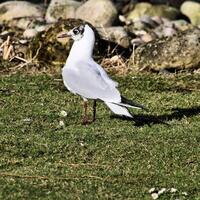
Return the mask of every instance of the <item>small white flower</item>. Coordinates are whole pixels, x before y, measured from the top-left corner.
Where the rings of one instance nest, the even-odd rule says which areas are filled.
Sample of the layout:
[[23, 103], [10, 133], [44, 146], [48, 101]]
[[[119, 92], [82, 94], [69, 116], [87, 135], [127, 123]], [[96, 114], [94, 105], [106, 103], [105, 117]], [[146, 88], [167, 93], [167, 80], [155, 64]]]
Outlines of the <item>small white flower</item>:
[[65, 126], [64, 121], [60, 120], [62, 121], [59, 121], [59, 126], [61, 127]]
[[172, 188], [171, 187], [170, 192], [173, 193], [177, 192], [177, 189], [176, 188]]
[[80, 142], [80, 146], [84, 147], [82, 146], [84, 146], [83, 142]]
[[166, 193], [166, 188], [160, 188], [162, 189], [158, 191], [158, 195], [160, 195], [164, 193], [165, 191]]
[[152, 193], [155, 191], [155, 188], [150, 188], [152, 189], [148, 189], [150, 190], [147, 192]]
[[66, 117], [67, 116], [67, 112], [63, 110], [60, 112], [60, 116], [62, 117]]
[[22, 120], [24, 121], [22, 122], [27, 122], [27, 123], [32, 121], [31, 118], [26, 118]]
[[151, 195], [154, 200], [158, 199], [159, 195], [156, 193], [152, 193]]
[[189, 194], [186, 192], [182, 192], [183, 195], [186, 196]]

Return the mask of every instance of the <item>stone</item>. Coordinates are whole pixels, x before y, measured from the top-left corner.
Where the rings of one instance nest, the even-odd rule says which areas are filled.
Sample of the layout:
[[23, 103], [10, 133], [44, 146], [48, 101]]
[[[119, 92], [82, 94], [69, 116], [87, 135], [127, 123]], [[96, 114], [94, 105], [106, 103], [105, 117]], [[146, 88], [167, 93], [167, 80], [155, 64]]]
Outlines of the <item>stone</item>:
[[153, 31], [159, 38], [164, 37], [169, 37], [177, 34], [178, 28], [175, 28], [177, 27], [173, 24], [175, 23], [170, 22], [168, 23], [162, 24], [153, 30]]
[[23, 37], [26, 38], [31, 38], [35, 37], [38, 33], [37, 30], [36, 30], [32, 28], [28, 29], [26, 29], [23, 34]]
[[182, 19], [178, 19], [180, 20], [174, 20], [170, 22], [173, 24], [174, 24], [174, 26], [178, 29], [183, 31], [189, 29], [191, 26], [192, 28], [192, 25], [186, 21]]
[[149, 3], [138, 3], [133, 10], [129, 13], [128, 18], [129, 19], [134, 20], [132, 21], [136, 20], [141, 17], [145, 15], [150, 17], [157, 16], [170, 19], [170, 20], [174, 20], [177, 19], [177, 18], [180, 13], [176, 8], [165, 5], [152, 5]]
[[182, 13], [188, 17], [193, 25], [199, 26], [200, 24], [200, 3], [195, 2], [191, 1], [185, 1], [181, 6], [180, 10], [181, 10]]
[[114, 5], [111, 1], [112, 0], [88, 0], [88, 1], [78, 8], [76, 12], [76, 17], [89, 22], [93, 25], [96, 26], [103, 26], [108, 27], [112, 25], [114, 21], [117, 17], [117, 11]]
[[152, 41], [154, 39], [152, 35], [147, 33], [148, 34], [141, 35], [140, 37], [142, 40], [143, 41], [146, 43]]
[[134, 8], [128, 15], [128, 19], [135, 20], [137, 20], [142, 16], [146, 15], [146, 12], [153, 6], [149, 3], [140, 3], [136, 4]]
[[119, 26], [114, 26], [116, 27], [112, 26], [114, 27], [107, 27], [101, 28], [97, 28], [97, 30], [101, 37], [106, 40], [111, 41], [125, 48], [128, 48], [130, 44], [129, 38], [127, 33], [123, 27]]
[[24, 18], [14, 19], [12, 20], [7, 22], [7, 24], [11, 27], [16, 27], [20, 29], [26, 30], [28, 28], [34, 28], [40, 26], [47, 26], [45, 25], [46, 23], [43, 18], [38, 18], [22, 17]]
[[133, 25], [133, 27], [131, 28], [138, 30], [143, 30], [151, 28], [151, 29], [157, 27], [159, 24], [150, 17], [148, 15], [144, 15], [137, 19], [135, 19], [131, 25]]
[[179, 69], [196, 68], [200, 67], [200, 29], [194, 28], [193, 29], [187, 30], [183, 32], [180, 32], [172, 37], [167, 37], [159, 39], [154, 40], [150, 42], [138, 47], [134, 52], [130, 58], [129, 64], [133, 69], [137, 70], [148, 69], [152, 69], [158, 71], [165, 69]]
[[75, 18], [77, 8], [83, 4], [79, 2], [74, 0], [52, 0], [49, 6], [48, 7], [45, 18], [48, 23], [57, 22], [59, 18], [66, 19], [71, 18]]
[[10, 21], [17, 18], [30, 17], [34, 18], [38, 18], [43, 17], [44, 13], [44, 9], [41, 6], [30, 3], [26, 1], [9, 1], [0, 4], [0, 23], [2, 23], [4, 21]]

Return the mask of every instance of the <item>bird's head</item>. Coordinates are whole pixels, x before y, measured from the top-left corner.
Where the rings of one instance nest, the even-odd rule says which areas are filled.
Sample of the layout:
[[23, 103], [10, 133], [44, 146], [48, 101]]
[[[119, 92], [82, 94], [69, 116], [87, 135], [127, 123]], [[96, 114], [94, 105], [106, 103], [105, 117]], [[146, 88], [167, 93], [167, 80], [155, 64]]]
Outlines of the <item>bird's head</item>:
[[76, 27], [67, 32], [62, 33], [57, 36], [58, 38], [62, 38], [69, 37], [73, 39], [74, 41], [78, 41], [79, 40], [84, 36], [84, 32], [87, 25], [82, 24], [82, 25]]

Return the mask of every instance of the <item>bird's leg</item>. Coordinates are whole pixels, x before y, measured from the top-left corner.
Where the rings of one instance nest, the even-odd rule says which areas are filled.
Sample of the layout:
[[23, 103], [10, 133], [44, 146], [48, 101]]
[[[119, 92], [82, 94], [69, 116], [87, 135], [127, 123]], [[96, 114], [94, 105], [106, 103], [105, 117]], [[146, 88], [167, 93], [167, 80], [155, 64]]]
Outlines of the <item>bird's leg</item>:
[[94, 122], [96, 119], [96, 100], [94, 100], [93, 105], [93, 117], [92, 121]]
[[88, 123], [88, 117], [87, 113], [88, 107], [88, 101], [84, 99], [83, 103], [83, 107], [84, 111], [83, 109], [83, 115], [82, 124], [85, 125]]

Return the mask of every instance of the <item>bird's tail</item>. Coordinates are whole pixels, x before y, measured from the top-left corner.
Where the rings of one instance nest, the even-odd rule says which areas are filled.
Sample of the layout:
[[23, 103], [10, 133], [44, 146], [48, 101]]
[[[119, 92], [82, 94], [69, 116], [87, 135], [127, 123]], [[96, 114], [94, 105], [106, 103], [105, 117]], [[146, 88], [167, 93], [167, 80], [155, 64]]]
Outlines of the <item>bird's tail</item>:
[[110, 102], [105, 102], [105, 103], [115, 114], [125, 116], [132, 118], [134, 117], [130, 114], [130, 113], [127, 108], [132, 108], [143, 109], [147, 111], [149, 110], [144, 107], [144, 106], [132, 101], [125, 98], [126, 97], [121, 96], [121, 101], [120, 103]]
[[126, 99], [125, 97], [121, 96], [121, 103], [118, 104], [126, 107], [136, 108], [139, 109], [143, 109], [147, 111], [149, 110], [142, 105], [138, 103], [131, 100]]
[[118, 115], [126, 116], [132, 118], [134, 117], [129, 113], [129, 112], [127, 108], [121, 105], [120, 105], [113, 103], [109, 102], [105, 102], [105, 103], [112, 111], [114, 113]]

